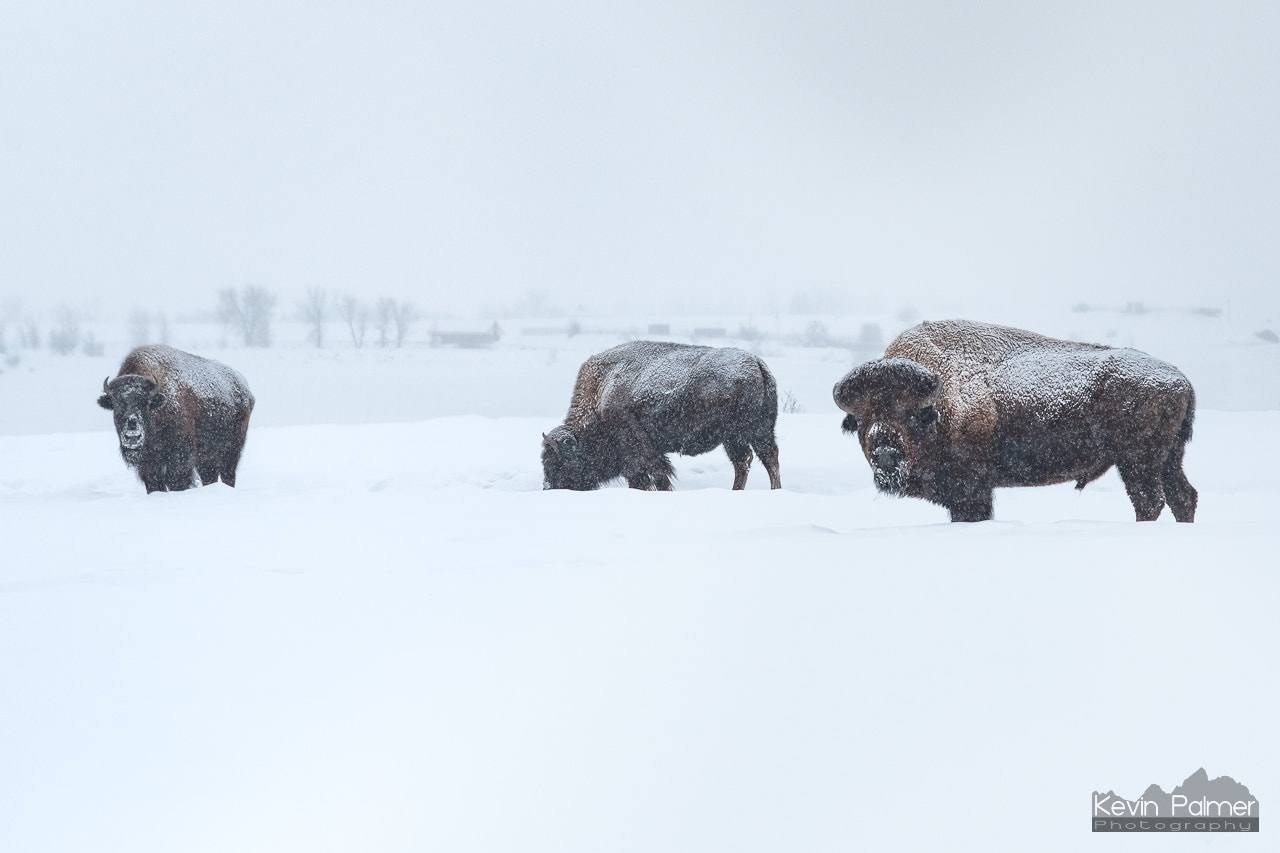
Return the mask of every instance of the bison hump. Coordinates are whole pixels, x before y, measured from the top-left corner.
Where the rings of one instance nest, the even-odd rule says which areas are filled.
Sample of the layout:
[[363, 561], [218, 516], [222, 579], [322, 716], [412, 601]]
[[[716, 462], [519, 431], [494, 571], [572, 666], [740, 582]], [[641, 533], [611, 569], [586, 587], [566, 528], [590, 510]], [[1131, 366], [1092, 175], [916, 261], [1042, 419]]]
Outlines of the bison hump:
[[239, 405], [251, 405], [253, 397], [243, 376], [236, 370], [222, 363], [164, 345], [148, 345], [132, 350], [121, 365], [120, 374], [131, 373], [155, 378], [164, 393], [174, 395], [181, 391], [205, 401], [233, 402]]
[[648, 408], [687, 404], [692, 401], [715, 402], [736, 389], [762, 387], [764, 382], [761, 363], [754, 355], [735, 348], [722, 348], [642, 341], [621, 345], [601, 354], [608, 368], [600, 389], [600, 405], [602, 409], [642, 405]]

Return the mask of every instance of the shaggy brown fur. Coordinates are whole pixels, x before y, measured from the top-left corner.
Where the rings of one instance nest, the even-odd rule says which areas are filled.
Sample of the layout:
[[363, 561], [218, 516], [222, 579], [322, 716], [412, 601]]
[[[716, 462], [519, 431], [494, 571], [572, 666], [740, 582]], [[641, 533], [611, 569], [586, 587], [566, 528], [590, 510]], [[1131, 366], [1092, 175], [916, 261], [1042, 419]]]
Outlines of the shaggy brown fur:
[[219, 479], [234, 487], [238, 462], [244, 445], [254, 399], [242, 375], [226, 365], [162, 345], [137, 347], [124, 358], [116, 379], [104, 382], [98, 405], [113, 411], [123, 460], [136, 471], [148, 492], [185, 490], [198, 483], [208, 485]]
[[775, 380], [762, 360], [742, 350], [635, 340], [590, 357], [580, 368], [566, 421], [543, 436], [544, 487], [548, 489], [590, 490], [621, 476], [635, 489], [671, 490], [673, 470], [666, 454], [700, 455], [723, 445], [735, 469], [734, 489], [744, 488], [755, 449], [769, 474], [772, 489], [781, 488], [775, 432], [777, 397]]
[[1194, 419], [1195, 395], [1189, 380], [1174, 367], [1138, 351], [1057, 340], [1019, 329], [959, 320], [920, 324], [902, 334], [886, 348], [885, 358], [865, 363], [845, 376], [834, 388], [834, 400], [845, 413], [844, 430], [856, 433], [878, 488], [886, 493], [923, 498], [948, 508], [952, 521], [977, 521], [992, 518], [993, 488], [1055, 484], [1074, 480], [1080, 489], [1116, 465], [1139, 520], [1155, 520], [1167, 501], [1177, 521], [1192, 522], [1198, 495], [1183, 473], [1182, 460]]

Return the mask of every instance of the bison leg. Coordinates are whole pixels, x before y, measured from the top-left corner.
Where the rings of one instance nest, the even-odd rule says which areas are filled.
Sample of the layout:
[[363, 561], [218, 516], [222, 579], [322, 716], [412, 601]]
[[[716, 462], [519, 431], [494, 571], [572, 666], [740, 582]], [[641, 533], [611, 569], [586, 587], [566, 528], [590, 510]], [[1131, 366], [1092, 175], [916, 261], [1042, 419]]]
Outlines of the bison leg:
[[751, 442], [769, 476], [771, 489], [781, 489], [779, 461], [779, 451], [774, 437], [770, 435], [755, 440]]
[[181, 470], [182, 466], [175, 466], [165, 463], [151, 462], [138, 466], [137, 473], [148, 494], [161, 491], [182, 491], [191, 485], [190, 479], [193, 473], [191, 468], [186, 468], [188, 478], [185, 482], [180, 478], [174, 475], [175, 470]]
[[649, 490], [670, 491], [674, 489], [671, 480], [674, 472], [665, 456], [660, 456], [657, 462], [653, 463], [646, 469], [630, 473], [623, 474], [630, 488], [641, 490]]
[[994, 491], [986, 471], [959, 468], [948, 466], [935, 475], [934, 484], [940, 488], [927, 498], [947, 508], [952, 522], [976, 522], [990, 520], [993, 516], [993, 503]]
[[639, 472], [626, 477], [629, 488], [643, 490], [651, 490], [653, 487], [652, 477], [646, 472]]
[[226, 451], [223, 457], [220, 472], [223, 483], [231, 487], [236, 486], [236, 475], [245, 442], [248, 425], [248, 415], [237, 425], [236, 439]]
[[976, 490], [947, 506], [951, 522], [977, 522], [989, 520], [993, 517], [993, 492], [987, 489], [985, 493]]
[[668, 491], [673, 490], [671, 479], [673, 472], [665, 457], [661, 457], [660, 461], [642, 470], [624, 474], [627, 483], [630, 488], [641, 490], [653, 490]]
[[732, 490], [741, 490], [745, 488], [750, 467], [753, 460], [753, 455], [750, 445], [744, 442], [725, 442], [724, 448], [733, 466], [735, 474]]
[[196, 472], [194, 468], [188, 469], [185, 476], [177, 475], [166, 485], [167, 491], [182, 491], [194, 487], [196, 483]]
[[240, 449], [238, 446], [230, 449], [224, 454], [219, 467], [219, 472], [222, 482], [230, 487], [234, 487], [236, 483], [236, 473], [240, 456]]
[[622, 473], [631, 487], [667, 491], [673, 490], [671, 480], [674, 475], [674, 469], [666, 455], [659, 452], [650, 440], [648, 435], [632, 415], [627, 421], [626, 429], [619, 436], [623, 446], [627, 448]]
[[[247, 432], [250, 417], [246, 414], [237, 420], [232, 438], [220, 435], [215, 438], [213, 443], [220, 448], [215, 458], [214, 471], [214, 478], [220, 478], [225, 485], [232, 487], [236, 486], [236, 474]], [[203, 468], [200, 475], [206, 484], [213, 482], [212, 479], [204, 480]]]
[[674, 469], [666, 455], [659, 455], [658, 459], [654, 462], [648, 473], [652, 477], [655, 489], [661, 491], [673, 491], [672, 477], [674, 476]]
[[1134, 508], [1137, 521], [1155, 521], [1164, 507], [1165, 499], [1160, 469], [1155, 466], [1140, 463], [1124, 462], [1116, 465]]
[[1177, 440], [1163, 464], [1162, 477], [1165, 498], [1177, 522], [1193, 522], [1198, 500], [1197, 491], [1191, 485], [1183, 472], [1182, 463], [1185, 447], [1185, 442]]

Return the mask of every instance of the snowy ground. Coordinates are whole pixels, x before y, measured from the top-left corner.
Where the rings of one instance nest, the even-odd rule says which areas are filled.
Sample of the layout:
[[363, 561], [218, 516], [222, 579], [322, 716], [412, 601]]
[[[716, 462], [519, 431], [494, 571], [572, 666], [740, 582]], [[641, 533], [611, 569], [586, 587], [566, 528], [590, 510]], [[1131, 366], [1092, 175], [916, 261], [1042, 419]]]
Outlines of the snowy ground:
[[[996, 522], [952, 526], [936, 506], [875, 496], [866, 466], [819, 395], [849, 366], [840, 354], [792, 353], [771, 361], [783, 387], [804, 388], [808, 412], [779, 419], [784, 491], [771, 493], [757, 463], [746, 493], [730, 493], [731, 469], [722, 452], [678, 461], [677, 493], [657, 494], [615, 488], [584, 494], [540, 491], [539, 436], [564, 410], [578, 355], [537, 353], [509, 389], [509, 412], [538, 417], [434, 417], [399, 423], [360, 423], [364, 394], [449, 395], [457, 410], [499, 415], [469, 381], [512, 354], [435, 351], [402, 358], [399, 380], [371, 372], [372, 389], [354, 380], [378, 353], [227, 352], [261, 399], [237, 487], [147, 496], [119, 459], [107, 415], [92, 406], [104, 366], [86, 358], [0, 380], [2, 417], [40, 426], [0, 437], [0, 768], [0, 849], [18, 851], [473, 851], [1080, 850], [1089, 843], [1086, 807], [1095, 788], [1133, 797], [1155, 782], [1168, 789], [1199, 767], [1244, 781], [1265, 805], [1280, 792], [1279, 694], [1274, 673], [1280, 412], [1201, 411], [1186, 468], [1202, 499], [1196, 525], [1138, 524], [1114, 472], [1079, 494], [1069, 486], [997, 492]], [[297, 380], [312, 389], [324, 358], [333, 360], [331, 395], [318, 402], [288, 390]], [[1167, 850], [1167, 838], [1127, 836], [1125, 850]], [[1179, 841], [1198, 849], [1226, 842], [1204, 836]]]

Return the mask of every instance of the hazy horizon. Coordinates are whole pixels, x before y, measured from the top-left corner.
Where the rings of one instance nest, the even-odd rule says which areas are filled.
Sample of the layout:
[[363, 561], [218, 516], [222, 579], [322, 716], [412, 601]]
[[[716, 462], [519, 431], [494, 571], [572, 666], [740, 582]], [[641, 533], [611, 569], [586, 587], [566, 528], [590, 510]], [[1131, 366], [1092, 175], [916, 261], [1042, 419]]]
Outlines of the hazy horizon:
[[502, 1], [449, 5], [234, 3], [180, 9], [139, 3], [18, 5], [0, 11], [0, 94], [5, 132], [0, 298], [42, 313], [63, 302], [121, 314], [138, 304], [178, 313], [211, 308], [216, 290], [255, 282], [277, 292], [287, 307], [307, 288], [411, 299], [430, 313], [493, 313], [538, 292], [563, 310], [787, 310], [797, 293], [834, 294], [852, 307], [1008, 303], [1033, 306], [1140, 302], [1168, 306], [1274, 305], [1280, 270], [1280, 173], [1273, 152], [1278, 121], [1270, 105], [1280, 84], [1280, 8], [1239, 3], [1023, 4], [863, 3], [563, 5], [550, 9]]

